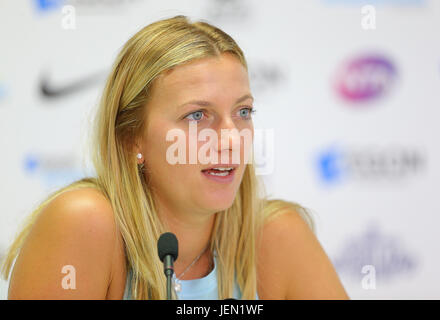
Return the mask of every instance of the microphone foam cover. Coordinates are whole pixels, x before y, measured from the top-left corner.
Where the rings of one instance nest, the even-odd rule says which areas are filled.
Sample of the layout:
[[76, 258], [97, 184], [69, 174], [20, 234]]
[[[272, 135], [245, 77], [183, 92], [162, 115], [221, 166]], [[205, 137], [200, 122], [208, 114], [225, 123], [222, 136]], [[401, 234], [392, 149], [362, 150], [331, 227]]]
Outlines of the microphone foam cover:
[[167, 233], [164, 233], [160, 236], [157, 244], [158, 248], [158, 254], [161, 261], [164, 262], [165, 255], [169, 255], [173, 256], [174, 261], [177, 260], [178, 254], [178, 241], [176, 237], [173, 233], [169, 232], [165, 232]]

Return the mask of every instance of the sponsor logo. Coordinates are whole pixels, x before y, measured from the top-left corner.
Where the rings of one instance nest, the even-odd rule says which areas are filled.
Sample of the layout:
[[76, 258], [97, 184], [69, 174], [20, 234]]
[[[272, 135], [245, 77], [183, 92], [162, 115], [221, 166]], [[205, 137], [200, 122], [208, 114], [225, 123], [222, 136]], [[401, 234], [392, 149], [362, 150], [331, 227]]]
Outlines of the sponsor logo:
[[358, 236], [352, 236], [346, 239], [340, 253], [332, 261], [338, 273], [342, 276], [346, 276], [353, 280], [360, 281], [364, 276], [365, 266], [373, 267], [375, 271], [375, 276], [379, 284], [382, 281], [390, 281], [408, 274], [412, 273], [417, 269], [418, 263], [418, 258], [407, 251], [399, 237], [384, 234], [380, 229], [377, 224], [371, 224], [364, 233]]
[[249, 66], [249, 75], [251, 86], [253, 91], [260, 93], [269, 92], [267, 91], [272, 90], [287, 82], [288, 77], [284, 70], [275, 64], [271, 64], [263, 62], [259, 62], [254, 65]]
[[363, 55], [344, 63], [337, 73], [334, 82], [335, 89], [339, 96], [346, 101], [357, 103], [358, 102], [368, 102], [385, 96], [390, 90], [396, 80], [397, 72], [396, 68], [389, 58], [381, 55]]
[[65, 185], [79, 179], [83, 178], [84, 174], [76, 164], [76, 160], [73, 156], [47, 155], [32, 153], [25, 155], [23, 163], [25, 173], [31, 178], [38, 179], [48, 189], [54, 189]]
[[67, 0], [34, 0], [34, 5], [37, 11], [39, 12], [43, 12], [52, 11], [61, 7], [66, 1]]
[[59, 9], [64, 6], [71, 6], [77, 9], [78, 14], [104, 14], [109, 13], [111, 14], [116, 12], [116, 10], [119, 14], [122, 9], [128, 8], [132, 5], [137, 4], [144, 0], [76, 0], [34, 0], [34, 6], [38, 12], [52, 12]]
[[350, 181], [367, 182], [384, 182], [382, 181], [398, 182], [408, 178], [419, 174], [426, 166], [426, 156], [419, 150], [412, 148], [404, 148], [396, 146], [380, 147], [344, 148], [334, 145], [319, 152], [316, 158], [315, 163], [320, 181], [327, 185], [334, 185]]
[[318, 157], [317, 164], [318, 169], [321, 180], [327, 183], [332, 183], [339, 182], [344, 179], [347, 171], [348, 171], [344, 162], [344, 155], [342, 151], [337, 148], [330, 148], [320, 153]]
[[46, 73], [41, 76], [39, 83], [39, 90], [41, 95], [45, 98], [59, 98], [64, 97], [88, 88], [99, 83], [104, 77], [104, 73], [97, 73], [83, 77], [83, 78], [71, 81], [63, 84], [59, 84], [50, 78], [48, 74]]

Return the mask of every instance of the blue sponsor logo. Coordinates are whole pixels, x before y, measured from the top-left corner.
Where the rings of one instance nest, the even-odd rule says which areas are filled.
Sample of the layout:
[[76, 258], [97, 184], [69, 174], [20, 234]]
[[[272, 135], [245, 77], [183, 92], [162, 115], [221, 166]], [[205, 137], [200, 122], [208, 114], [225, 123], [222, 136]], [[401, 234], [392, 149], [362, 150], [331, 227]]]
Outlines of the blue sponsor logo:
[[387, 181], [392, 182], [399, 181], [420, 174], [426, 165], [426, 157], [420, 150], [411, 148], [403, 148], [399, 146], [376, 147], [372, 146], [359, 148], [344, 148], [334, 145], [318, 152], [314, 160], [314, 165], [317, 172], [318, 180], [325, 185], [333, 185], [348, 181], [373, 182], [382, 182]]
[[83, 178], [85, 175], [76, 164], [73, 157], [65, 157], [42, 155], [30, 153], [24, 157], [24, 172], [31, 178], [38, 179], [48, 189], [53, 189], [58, 188], [79, 179]]
[[347, 174], [347, 169], [343, 166], [344, 156], [342, 152], [339, 148], [335, 147], [330, 147], [329, 149], [325, 150], [318, 155], [317, 160], [317, 164], [318, 170], [321, 180], [326, 183], [330, 183], [341, 182]]
[[110, 13], [114, 12], [114, 10], [120, 10], [127, 7], [134, 5], [140, 2], [142, 0], [124, 0], [126, 1], [120, 0], [32, 0], [36, 11], [41, 12], [50, 12], [60, 8], [65, 5], [70, 5], [80, 10], [84, 13], [86, 12], [95, 14]]
[[364, 276], [363, 270], [364, 266], [370, 266], [374, 267], [377, 281], [390, 281], [403, 276], [413, 273], [417, 268], [419, 263], [419, 259], [407, 250], [404, 246], [402, 241], [397, 237], [384, 234], [380, 229], [377, 224], [371, 224], [364, 233], [358, 236], [350, 237], [346, 239], [340, 253], [331, 261], [340, 276], [346, 276], [353, 280], [360, 281]]
[[45, 12], [54, 10], [60, 7], [66, 0], [33, 0], [35, 8], [40, 12]]

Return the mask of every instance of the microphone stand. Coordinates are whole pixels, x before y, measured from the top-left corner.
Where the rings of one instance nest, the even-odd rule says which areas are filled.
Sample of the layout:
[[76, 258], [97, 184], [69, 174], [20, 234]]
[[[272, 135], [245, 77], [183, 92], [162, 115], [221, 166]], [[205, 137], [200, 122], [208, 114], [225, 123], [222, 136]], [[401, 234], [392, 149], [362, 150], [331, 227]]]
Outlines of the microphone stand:
[[171, 255], [166, 255], [164, 260], [165, 268], [165, 273], [167, 281], [167, 300], [172, 300], [172, 276], [174, 272], [173, 267], [173, 259]]

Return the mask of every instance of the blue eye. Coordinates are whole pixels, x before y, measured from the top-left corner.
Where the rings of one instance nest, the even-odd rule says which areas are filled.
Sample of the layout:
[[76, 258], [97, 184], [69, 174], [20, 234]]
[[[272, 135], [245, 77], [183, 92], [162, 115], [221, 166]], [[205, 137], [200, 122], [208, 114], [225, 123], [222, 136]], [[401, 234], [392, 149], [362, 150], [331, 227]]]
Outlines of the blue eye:
[[[241, 109], [240, 111], [240, 115], [246, 117], [247, 117], [250, 112], [250, 110], [248, 109]], [[244, 111], [246, 112], [243, 112]]]
[[250, 107], [246, 107], [248, 108], [244, 108], [240, 110], [240, 116], [241, 116], [245, 119], [250, 119], [252, 113], [253, 114], [257, 111]]
[[194, 115], [194, 118], [193, 119], [189, 118], [189, 120], [196, 121], [200, 121], [203, 115], [203, 112], [201, 111], [196, 111], [186, 116], [185, 118], [187, 118]]

